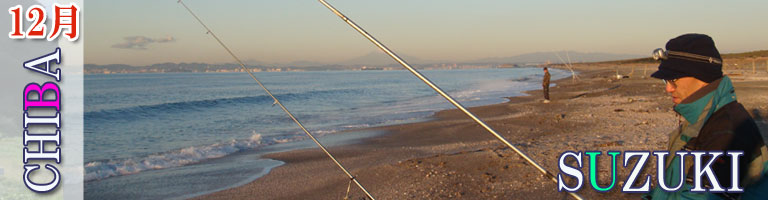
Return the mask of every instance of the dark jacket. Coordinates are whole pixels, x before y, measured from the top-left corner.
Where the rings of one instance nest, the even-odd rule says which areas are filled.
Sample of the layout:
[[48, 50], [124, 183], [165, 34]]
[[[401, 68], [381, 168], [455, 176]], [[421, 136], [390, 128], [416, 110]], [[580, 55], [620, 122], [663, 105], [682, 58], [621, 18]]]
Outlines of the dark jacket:
[[[757, 125], [742, 105], [736, 101], [727, 104], [712, 114], [708, 121], [704, 125], [699, 133], [699, 136], [690, 139], [684, 148], [694, 150], [703, 151], [726, 150], [735, 150], [745, 152], [739, 161], [740, 172], [743, 173], [739, 180], [745, 180], [745, 176], [750, 163], [756, 158], [763, 156], [760, 148], [766, 146]], [[731, 170], [730, 161], [726, 161], [721, 158], [722, 161], [719, 160], [713, 164], [713, 170], [717, 177], [723, 185], [727, 185], [731, 179]], [[693, 173], [689, 173], [688, 177], [693, 179]]]

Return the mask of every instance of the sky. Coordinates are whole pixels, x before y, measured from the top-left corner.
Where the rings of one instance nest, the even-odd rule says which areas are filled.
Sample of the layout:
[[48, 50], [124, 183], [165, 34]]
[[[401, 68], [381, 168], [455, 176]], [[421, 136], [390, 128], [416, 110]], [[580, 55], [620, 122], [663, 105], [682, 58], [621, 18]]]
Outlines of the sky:
[[[570, 51], [646, 55], [654, 49], [663, 47], [668, 40], [684, 33], [703, 33], [712, 36], [721, 54], [768, 49], [768, 28], [765, 21], [768, 17], [768, 0], [736, 1], [585, 1], [549, 0], [533, 1], [487, 0], [329, 0], [327, 1], [395, 52], [422, 59], [449, 62], [460, 62], [492, 57], [505, 57], [537, 52]], [[375, 46], [316, 0], [183, 0], [239, 58], [250, 63], [280, 64], [301, 61], [328, 63], [340, 62], [378, 51]], [[139, 66], [167, 62], [233, 63], [233, 59], [176, 0], [86, 1], [84, 8], [85, 64], [126, 64]]]

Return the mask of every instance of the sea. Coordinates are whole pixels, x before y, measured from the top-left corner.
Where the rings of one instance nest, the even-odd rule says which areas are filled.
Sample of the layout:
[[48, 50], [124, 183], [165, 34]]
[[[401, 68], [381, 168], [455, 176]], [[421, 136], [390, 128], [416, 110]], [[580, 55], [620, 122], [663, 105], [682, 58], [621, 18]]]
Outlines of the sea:
[[[304, 133], [246, 73], [159, 73], [155, 74], [102, 74], [85, 76], [84, 123], [85, 197], [91, 199], [184, 199], [242, 185], [269, 173], [270, 169], [282, 165], [283, 161], [261, 158], [263, 154], [306, 148], [317, 148]], [[409, 72], [404, 70], [387, 71], [366, 70], [362, 71], [276, 72], [259, 72], [253, 74], [326, 146], [348, 144], [384, 133], [371, 131], [355, 131], [364, 128], [429, 120], [435, 112], [454, 107]], [[464, 69], [460, 70], [422, 70], [423, 74], [464, 105], [469, 107], [507, 102], [506, 97], [525, 95], [523, 91], [541, 88], [542, 69], [524, 68]], [[570, 76], [568, 71], [551, 69], [553, 80]]]

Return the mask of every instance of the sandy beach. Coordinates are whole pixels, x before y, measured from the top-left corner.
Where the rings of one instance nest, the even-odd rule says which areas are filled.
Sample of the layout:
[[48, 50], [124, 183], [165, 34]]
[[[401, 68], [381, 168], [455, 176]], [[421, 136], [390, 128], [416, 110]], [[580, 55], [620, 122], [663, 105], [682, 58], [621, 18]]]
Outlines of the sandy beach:
[[[378, 199], [572, 199], [565, 193], [557, 192], [556, 184], [543, 176], [533, 167], [458, 110], [445, 110], [437, 113], [429, 121], [365, 129], [386, 131], [382, 136], [362, 140], [357, 143], [329, 148], [330, 152]], [[576, 65], [580, 79], [573, 81], [570, 77], [556, 81], [557, 86], [551, 88], [552, 103], [541, 103], [541, 91], [529, 91], [527, 96], [513, 97], [506, 103], [469, 108], [477, 115], [516, 146], [552, 173], [558, 173], [558, 157], [565, 151], [595, 151], [663, 150], [667, 142], [667, 134], [679, 122], [672, 109], [671, 98], [666, 96], [662, 82], [657, 79], [644, 77], [643, 66], [608, 66]], [[196, 199], [345, 199], [349, 181], [340, 169], [317, 148], [268, 154], [268, 158], [284, 161], [285, 165], [273, 169], [269, 174], [245, 185], [198, 197]], [[765, 115], [768, 111], [768, 72], [732, 75], [739, 100], [756, 119], [762, 131], [768, 131]], [[619, 166], [617, 185], [608, 193], [599, 193], [592, 189], [587, 181], [578, 194], [588, 199], [639, 199], [640, 194], [623, 194], [620, 190], [630, 170]], [[609, 161], [606, 155], [598, 164], [600, 183], [605, 186], [610, 182]], [[349, 193], [350, 199], [364, 199], [365, 195], [353, 183]], [[655, 161], [645, 165], [645, 172], [651, 175], [655, 174]], [[648, 65], [647, 75], [656, 70], [654, 66]], [[616, 71], [629, 78], [616, 79]], [[588, 176], [586, 164], [582, 171]]]

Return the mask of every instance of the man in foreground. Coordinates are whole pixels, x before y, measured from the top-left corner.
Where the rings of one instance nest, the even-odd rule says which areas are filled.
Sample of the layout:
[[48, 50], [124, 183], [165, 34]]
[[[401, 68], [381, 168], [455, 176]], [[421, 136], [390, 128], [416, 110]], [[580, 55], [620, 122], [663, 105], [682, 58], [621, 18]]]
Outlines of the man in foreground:
[[[740, 157], [738, 175], [740, 181], [739, 185], [744, 188], [744, 193], [711, 193], [691, 192], [694, 178], [693, 160], [686, 156], [685, 165], [681, 170], [679, 156], [667, 156], [665, 163], [664, 172], [665, 185], [673, 187], [679, 185], [681, 172], [685, 180], [681, 189], [672, 192], [664, 191], [658, 186], [645, 197], [652, 200], [665, 199], [768, 199], [768, 179], [766, 173], [768, 162], [768, 150], [766, 146], [765, 136], [761, 135], [755, 122], [741, 104], [737, 102], [732, 83], [728, 76], [723, 76], [721, 57], [710, 36], [699, 34], [685, 34], [669, 41], [666, 45], [666, 51], [658, 48], [654, 53], [654, 58], [661, 61], [658, 72], [652, 73], [652, 77], [664, 80], [666, 92], [670, 95], [675, 105], [674, 109], [682, 118], [681, 125], [669, 135], [668, 151], [673, 155], [677, 151], [743, 151], [744, 155]], [[729, 188], [732, 173], [730, 157], [722, 156], [712, 163], [711, 168], [723, 188]], [[705, 187], [712, 188], [712, 183], [705, 176], [701, 176]]]

